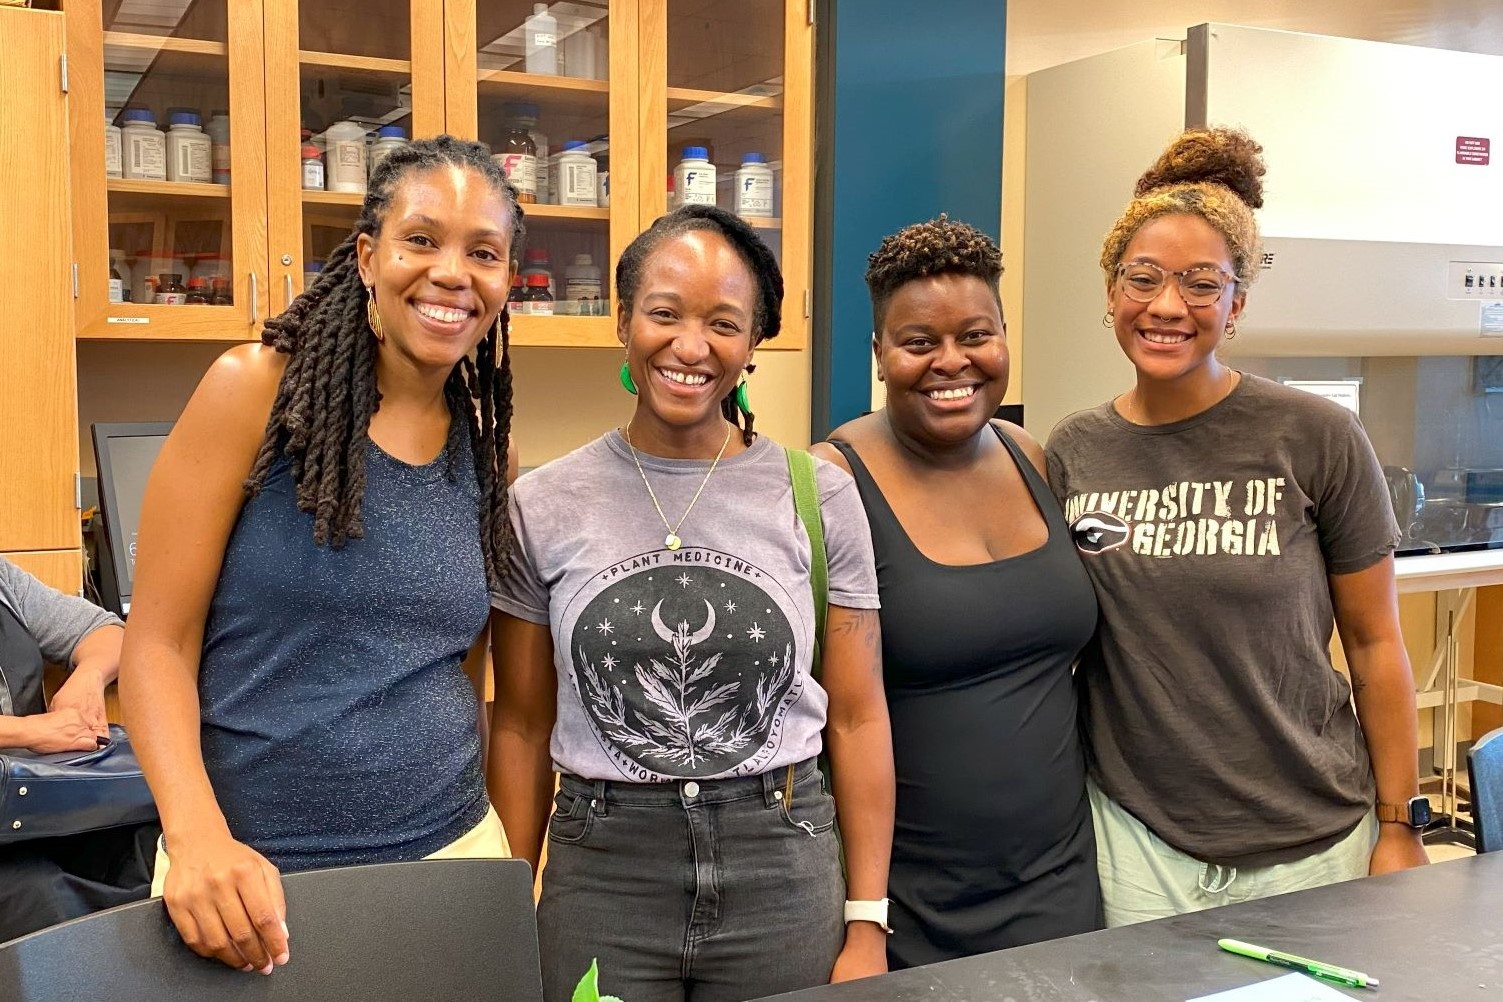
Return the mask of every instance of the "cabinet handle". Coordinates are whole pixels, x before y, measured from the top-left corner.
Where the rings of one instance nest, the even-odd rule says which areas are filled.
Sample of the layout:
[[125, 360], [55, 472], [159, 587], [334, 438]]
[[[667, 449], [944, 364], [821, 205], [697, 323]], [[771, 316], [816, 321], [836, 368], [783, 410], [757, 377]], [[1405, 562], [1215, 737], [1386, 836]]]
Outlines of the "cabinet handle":
[[256, 271], [249, 272], [250, 298], [250, 321], [252, 325], [258, 322], [259, 317], [258, 310], [258, 285]]
[[284, 289], [285, 303], [284, 308], [290, 308], [294, 298], [293, 287], [293, 283], [290, 272], [284, 274]]

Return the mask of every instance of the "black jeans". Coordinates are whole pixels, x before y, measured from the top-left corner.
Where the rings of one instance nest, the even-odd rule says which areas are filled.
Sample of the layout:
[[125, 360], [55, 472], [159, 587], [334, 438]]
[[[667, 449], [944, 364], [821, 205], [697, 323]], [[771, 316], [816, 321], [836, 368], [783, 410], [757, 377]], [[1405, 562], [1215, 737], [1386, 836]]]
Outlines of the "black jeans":
[[843, 902], [845, 893], [833, 803], [814, 760], [793, 767], [790, 795], [789, 769], [741, 779], [643, 784], [590, 781], [564, 775], [548, 830], [548, 855], [538, 912], [545, 1000], [566, 1002], [593, 959], [599, 960], [601, 991], [635, 1002], [739, 1002], [826, 983], [844, 941]]

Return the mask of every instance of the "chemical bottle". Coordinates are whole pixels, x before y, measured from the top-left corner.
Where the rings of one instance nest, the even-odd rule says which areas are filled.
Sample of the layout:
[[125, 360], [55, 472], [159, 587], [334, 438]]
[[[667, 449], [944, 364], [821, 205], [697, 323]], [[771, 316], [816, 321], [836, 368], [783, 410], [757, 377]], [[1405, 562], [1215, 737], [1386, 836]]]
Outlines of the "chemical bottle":
[[385, 125], [378, 130], [377, 139], [370, 149], [369, 158], [369, 175], [373, 177], [380, 162], [391, 153], [408, 145], [406, 130], [399, 126], [393, 125]]
[[527, 305], [525, 299], [525, 290], [522, 277], [519, 272], [513, 275], [506, 309], [512, 317], [527, 313]]
[[563, 60], [564, 74], [571, 77], [590, 79], [598, 78], [598, 61], [601, 56], [599, 36], [588, 28], [580, 28], [568, 35], [563, 42]]
[[546, 282], [550, 295], [556, 295], [556, 290], [549, 251], [545, 248], [538, 247], [527, 249], [524, 256], [524, 265], [520, 273], [525, 280], [534, 275], [541, 275], [546, 278]]
[[744, 217], [766, 218], [774, 216], [773, 201], [774, 178], [772, 169], [766, 165], [763, 155], [757, 152], [747, 152], [743, 158], [742, 163], [735, 176], [734, 212]]
[[610, 208], [609, 163], [608, 156], [602, 153], [595, 156], [597, 166], [596, 173], [597, 186], [596, 199], [596, 206], [604, 208]]
[[[125, 254], [121, 249], [109, 248], [108, 255], [111, 264], [110, 273], [110, 302], [131, 302], [133, 298], [133, 286], [131, 269], [125, 262]], [[119, 296], [117, 300], [115, 284], [118, 279], [120, 287]]]
[[114, 125], [107, 114], [105, 123], [106, 169], [106, 177], [111, 178], [123, 178], [122, 161], [122, 137], [120, 128]]
[[185, 305], [208, 305], [210, 300], [208, 279], [200, 277], [196, 277], [189, 280], [185, 300]]
[[566, 206], [595, 206], [597, 202], [596, 162], [585, 152], [585, 142], [572, 140], [565, 143], [558, 160], [557, 176], [559, 204]]
[[675, 169], [675, 188], [678, 206], [692, 204], [716, 205], [716, 168], [709, 162], [706, 148], [698, 146], [684, 147], [681, 161]]
[[310, 142], [303, 145], [301, 149], [302, 181], [302, 189], [321, 191], [325, 189], [325, 170], [322, 156], [318, 148]]
[[203, 131], [199, 114], [191, 111], [179, 110], [171, 113], [169, 117], [170, 127], [167, 136], [167, 180], [177, 182], [212, 183], [212, 141]]
[[320, 276], [325, 263], [321, 260], [306, 260], [304, 265], [303, 282], [303, 287], [304, 291], [311, 289]]
[[534, 3], [533, 8], [534, 13], [524, 20], [524, 36], [525, 68], [528, 73], [557, 75], [557, 21], [548, 11], [548, 3]]
[[182, 277], [181, 273], [164, 273], [159, 275], [153, 299], [156, 304], [163, 305], [184, 305], [187, 297], [187, 290], [181, 283]]
[[367, 149], [365, 140], [366, 130], [364, 126], [352, 121], [342, 121], [328, 128], [325, 133], [326, 145], [325, 188], [330, 191], [365, 194], [367, 188]]
[[127, 108], [122, 114], [122, 149], [124, 157], [122, 165], [123, 176], [128, 179], [151, 180], [166, 180], [166, 136], [157, 128], [152, 111], [144, 108]]
[[205, 131], [212, 142], [212, 182], [218, 184], [229, 184], [231, 178], [230, 123], [228, 112], [223, 110], [213, 110]]
[[538, 129], [539, 111], [538, 105], [532, 102], [514, 102], [506, 105], [503, 110], [509, 126], [514, 125], [527, 132], [535, 147], [534, 158], [535, 201], [540, 204], [557, 203], [557, 194], [552, 185], [549, 138]]
[[211, 295], [210, 304], [217, 306], [227, 306], [232, 305], [230, 278], [222, 276], [216, 276], [210, 279]]
[[508, 130], [499, 144], [499, 151], [492, 156], [500, 165], [503, 172], [517, 190], [519, 202], [526, 204], [537, 202], [536, 173], [537, 169], [536, 145], [528, 133], [516, 119], [508, 123]]
[[112, 250], [109, 275], [108, 300], [112, 304], [125, 302], [125, 282], [114, 261], [115, 254]]
[[540, 274], [527, 275], [525, 280], [526, 290], [524, 301], [529, 315], [553, 315], [554, 309], [554, 298], [548, 287], [549, 281], [547, 276]]
[[576, 255], [572, 264], [565, 269], [565, 300], [576, 302], [576, 314], [584, 316], [604, 316], [600, 268], [594, 265], [590, 254], [581, 253]]

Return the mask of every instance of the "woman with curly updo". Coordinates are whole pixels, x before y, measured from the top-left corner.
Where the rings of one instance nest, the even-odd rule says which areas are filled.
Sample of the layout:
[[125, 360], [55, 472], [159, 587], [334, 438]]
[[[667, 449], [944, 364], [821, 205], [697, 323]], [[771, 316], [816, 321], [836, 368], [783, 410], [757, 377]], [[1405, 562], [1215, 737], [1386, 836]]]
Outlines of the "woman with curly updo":
[[[1252, 211], [1262, 205], [1262, 149], [1243, 132], [1213, 128], [1181, 134], [1137, 184], [1135, 197], [1106, 237], [1102, 255], [1107, 311], [1103, 320], [1137, 371], [1134, 386], [1115, 400], [1064, 419], [1048, 441], [1049, 474], [1102, 605], [1101, 627], [1081, 660], [1082, 705], [1107, 921], [1119, 925], [1416, 865], [1426, 861], [1418, 830], [1429, 814], [1418, 796], [1413, 683], [1398, 624], [1392, 552], [1399, 537], [1379, 464], [1356, 416], [1329, 401], [1228, 367], [1216, 356], [1223, 339], [1233, 337], [1258, 265], [1259, 239]], [[1350, 668], [1350, 681], [1334, 669], [1328, 653], [1337, 626]]]
[[441, 136], [393, 152], [377, 168], [352, 233], [332, 254], [319, 280], [266, 326], [260, 344], [233, 348], [211, 366], [162, 449], [149, 480], [139, 534], [139, 564], [120, 681], [134, 743], [159, 808], [164, 831], [154, 885], [188, 947], [237, 968], [267, 972], [288, 960], [288, 931], [279, 873], [432, 856], [503, 856], [507, 845], [483, 778], [477, 697], [460, 663], [484, 626], [511, 547], [507, 505], [511, 387], [505, 303], [524, 228], [515, 192], [482, 145]]
[[853, 473], [872, 527], [881, 602], [883, 669], [893, 733], [897, 802], [889, 891], [894, 934], [888, 942], [889, 964], [898, 969], [1099, 929], [1101, 906], [1070, 665], [1095, 628], [1097, 610], [1092, 590], [1043, 475], [1043, 450], [1018, 426], [992, 420], [1008, 386], [1009, 356], [998, 287], [1002, 266], [998, 245], [971, 226], [942, 217], [889, 235], [870, 258], [866, 277], [873, 304], [873, 349], [888, 398], [884, 409], [846, 424], [814, 451]]

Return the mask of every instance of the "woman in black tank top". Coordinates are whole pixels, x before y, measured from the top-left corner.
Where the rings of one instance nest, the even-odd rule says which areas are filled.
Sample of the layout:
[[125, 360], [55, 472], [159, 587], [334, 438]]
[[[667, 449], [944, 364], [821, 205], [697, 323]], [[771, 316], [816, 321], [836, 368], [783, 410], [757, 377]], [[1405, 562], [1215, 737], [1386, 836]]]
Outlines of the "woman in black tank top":
[[1042, 473], [1043, 451], [1020, 427], [990, 420], [1006, 390], [1009, 360], [997, 286], [1002, 264], [996, 243], [971, 227], [942, 217], [889, 236], [872, 259], [866, 277], [872, 293], [878, 373], [889, 391], [885, 409], [846, 424], [814, 451], [852, 472], [871, 521], [880, 590], [884, 673], [892, 724], [898, 792], [890, 883], [892, 969], [931, 963], [1100, 928], [1101, 903], [1071, 667], [1096, 627], [1095, 597]]

